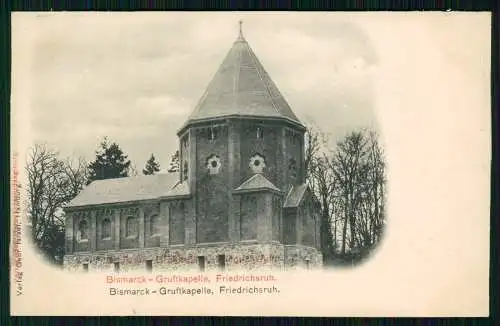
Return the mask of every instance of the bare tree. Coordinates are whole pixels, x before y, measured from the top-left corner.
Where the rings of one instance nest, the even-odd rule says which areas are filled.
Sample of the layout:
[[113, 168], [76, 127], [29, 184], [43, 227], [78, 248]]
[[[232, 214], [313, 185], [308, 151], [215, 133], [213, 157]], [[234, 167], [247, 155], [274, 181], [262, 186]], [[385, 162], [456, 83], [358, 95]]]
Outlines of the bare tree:
[[27, 191], [28, 197], [28, 211], [31, 227], [31, 236], [34, 243], [45, 255], [51, 262], [60, 263], [64, 247], [64, 218], [62, 209], [69, 201], [75, 197], [85, 184], [87, 176], [86, 164], [83, 159], [78, 159], [76, 163], [68, 159], [64, 160], [59, 159], [57, 152], [41, 144], [35, 144], [31, 149], [28, 156], [26, 167], [28, 179]]
[[351, 132], [338, 142], [333, 151], [328, 148], [328, 142], [325, 135], [314, 128], [308, 128], [306, 135], [306, 149], [305, 153], [307, 180], [309, 186], [320, 202], [322, 218], [325, 223], [322, 226], [322, 244], [325, 263], [334, 262], [352, 262], [363, 257], [379, 242], [385, 221], [385, 160], [383, 150], [379, 143], [378, 136], [374, 131], [363, 130]]
[[336, 186], [337, 195], [342, 198], [339, 213], [343, 218], [341, 245], [341, 254], [346, 254], [347, 232], [349, 226], [349, 246], [351, 249], [356, 247], [356, 222], [358, 208], [364, 195], [364, 190], [366, 186], [366, 178], [368, 167], [366, 163], [367, 159], [367, 141], [363, 132], [352, 132], [339, 142], [333, 159], [331, 167], [337, 181]]
[[370, 237], [368, 242], [368, 246], [378, 242], [385, 223], [385, 187], [386, 183], [385, 170], [385, 159], [384, 152], [380, 144], [378, 134], [372, 131], [368, 136], [368, 145], [369, 183], [368, 194], [369, 210], [366, 212], [371, 216], [369, 225], [370, 227], [366, 232]]
[[372, 131], [363, 130], [352, 132], [339, 142], [335, 151], [331, 167], [335, 175], [336, 185], [334, 197], [338, 199], [335, 206], [335, 214], [341, 228], [339, 233], [340, 251], [337, 255], [342, 259], [353, 262], [365, 257], [379, 241], [385, 221], [384, 213], [385, 197], [385, 168], [383, 150], [379, 143], [377, 134]]
[[319, 202], [321, 218], [321, 231], [320, 240], [324, 261], [327, 265], [334, 254], [336, 241], [334, 239], [335, 231], [332, 232], [332, 225], [335, 226], [333, 219], [333, 206], [334, 202], [333, 195], [335, 181], [334, 176], [330, 167], [330, 159], [323, 151], [326, 144], [325, 135], [313, 127], [309, 127], [306, 132], [305, 161], [306, 177], [308, 185], [311, 190], [315, 195]]

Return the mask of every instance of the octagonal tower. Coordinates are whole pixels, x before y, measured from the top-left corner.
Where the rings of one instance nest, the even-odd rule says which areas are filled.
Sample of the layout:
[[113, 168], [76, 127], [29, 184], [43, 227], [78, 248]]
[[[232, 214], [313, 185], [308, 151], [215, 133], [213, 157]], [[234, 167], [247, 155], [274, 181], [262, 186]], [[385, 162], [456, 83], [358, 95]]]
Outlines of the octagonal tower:
[[[241, 213], [242, 201], [246, 193], [253, 193], [258, 206], [264, 209], [267, 201], [283, 203], [283, 197], [293, 187], [305, 183], [304, 166], [304, 136], [305, 128], [296, 116], [258, 59], [242, 33], [240, 25], [240, 33], [194, 110], [178, 133], [180, 141], [181, 181], [187, 181], [193, 196], [196, 221], [196, 243], [206, 243], [236, 241], [254, 237], [263, 240], [272, 240], [272, 233], [278, 238], [278, 230], [273, 230], [273, 226], [257, 228], [255, 235], [247, 235], [242, 232]], [[265, 189], [282, 195], [266, 196], [266, 191], [259, 195], [255, 193]], [[248, 181], [254, 181], [253, 189], [249, 189]]]

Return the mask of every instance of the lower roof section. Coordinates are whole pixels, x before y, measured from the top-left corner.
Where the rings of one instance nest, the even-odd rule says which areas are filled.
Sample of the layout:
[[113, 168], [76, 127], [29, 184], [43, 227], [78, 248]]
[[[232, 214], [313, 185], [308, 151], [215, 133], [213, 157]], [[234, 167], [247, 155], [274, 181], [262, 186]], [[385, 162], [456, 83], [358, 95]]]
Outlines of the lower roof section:
[[237, 192], [235, 193], [252, 191], [267, 190], [275, 191], [279, 192], [280, 190], [270, 181], [261, 174], [257, 173], [245, 181], [238, 187], [233, 191]]
[[185, 195], [186, 190], [185, 186], [179, 183], [179, 176], [176, 172], [175, 173], [162, 174], [146, 175], [109, 179], [93, 181], [78, 194], [67, 206], [69, 208], [74, 207], [136, 201], [156, 199], [168, 196]]
[[284, 207], [296, 207], [300, 206], [300, 202], [301, 203], [305, 193], [308, 188], [308, 186], [305, 182], [304, 184], [292, 186], [285, 200]]

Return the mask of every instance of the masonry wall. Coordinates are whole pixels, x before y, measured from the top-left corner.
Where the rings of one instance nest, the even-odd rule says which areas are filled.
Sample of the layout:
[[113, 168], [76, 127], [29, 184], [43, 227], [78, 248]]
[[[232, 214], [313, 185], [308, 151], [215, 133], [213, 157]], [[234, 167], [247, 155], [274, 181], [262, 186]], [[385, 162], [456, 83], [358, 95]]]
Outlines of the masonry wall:
[[169, 224], [169, 244], [174, 245], [185, 244], [185, 223], [187, 215], [187, 208], [186, 204], [182, 201], [175, 201], [170, 203]]
[[241, 240], [257, 240], [257, 233], [258, 203], [257, 197], [252, 195], [245, 195], [241, 196], [240, 205], [240, 234]]
[[277, 195], [274, 195], [272, 199], [273, 206], [272, 207], [272, 240], [280, 242], [282, 242], [282, 197]]
[[[216, 128], [216, 139], [212, 140], [209, 139], [210, 128], [201, 128], [197, 130], [196, 137], [196, 150], [197, 148], [196, 169], [196, 222], [197, 226], [196, 243], [202, 243], [219, 242], [228, 240], [228, 228], [229, 204], [230, 202], [228, 194], [230, 190], [229, 186], [228, 145], [228, 129], [227, 125], [221, 125]], [[207, 159], [213, 155], [217, 155], [220, 159], [221, 165], [217, 174], [210, 174]]]
[[[284, 183], [288, 185], [284, 188], [288, 190], [290, 185], [302, 183], [303, 165], [303, 134], [297, 131], [285, 127], [285, 143], [286, 151], [284, 157], [285, 161], [284, 164], [286, 167], [286, 182]], [[295, 163], [295, 169], [291, 169], [292, 165], [292, 159]]]
[[284, 244], [296, 244], [297, 242], [297, 227], [296, 223], [297, 211], [295, 208], [287, 208], [284, 210], [283, 221], [283, 240]]
[[153, 272], [174, 271], [200, 271], [198, 257], [205, 257], [205, 271], [215, 271], [221, 268], [218, 262], [218, 255], [224, 255], [225, 271], [256, 270], [277, 270], [303, 268], [319, 268], [322, 264], [322, 258], [321, 253], [313, 248], [298, 246], [286, 246], [275, 243], [268, 243], [264, 244], [227, 244], [216, 246], [189, 246], [174, 248], [150, 248], [90, 253], [78, 253], [64, 257], [64, 269], [72, 271], [82, 271], [84, 263], [89, 265], [89, 271], [103, 271], [114, 272], [115, 263], [118, 263], [120, 272], [139, 271], [146, 271], [146, 261], [152, 260]]
[[[281, 167], [277, 165], [277, 160], [278, 152], [281, 148], [280, 141], [277, 130], [280, 130], [276, 126], [265, 124], [261, 121], [257, 121], [253, 122], [245, 122], [241, 124], [241, 135], [240, 139], [241, 143], [240, 150], [241, 150], [240, 171], [240, 184], [255, 174], [249, 166], [251, 158], [257, 154], [264, 157], [266, 166], [263, 170], [263, 175], [274, 184], [278, 184], [278, 172]], [[262, 129], [262, 138], [257, 138], [257, 128]]]
[[[89, 221], [90, 225], [97, 225], [96, 238], [92, 237], [92, 231], [88, 231], [89, 240], [82, 242], [92, 248], [95, 238], [99, 247], [88, 250], [84, 249], [73, 252], [69, 251], [64, 260], [64, 268], [68, 270], [81, 270], [84, 264], [88, 264], [90, 270], [106, 270], [113, 271], [116, 262], [122, 271], [133, 270], [145, 270], [146, 260], [152, 260], [154, 268], [160, 270], [198, 270], [198, 256], [206, 257], [206, 270], [218, 268], [217, 264], [218, 255], [224, 255], [226, 270], [273, 268], [281, 269], [286, 268], [314, 268], [321, 259], [321, 253], [313, 247], [293, 244], [285, 245], [271, 241], [269, 225], [276, 226], [269, 207], [271, 202], [280, 198], [276, 195], [266, 194], [259, 194], [255, 211], [257, 219], [256, 226], [252, 229], [258, 230], [256, 236], [258, 240], [249, 240], [245, 243], [226, 243], [215, 245], [192, 244], [186, 243], [172, 246], [168, 243], [170, 226], [163, 223], [169, 222], [179, 207], [180, 201], [171, 201], [159, 203], [123, 206], [109, 209], [105, 208], [81, 211], [67, 214], [68, 225], [77, 224], [80, 220], [85, 219]], [[126, 226], [121, 223], [127, 216], [137, 216], [144, 219], [144, 223], [138, 223], [138, 233], [135, 240], [138, 246], [128, 249], [121, 247], [121, 242], [126, 236]], [[299, 218], [294, 209], [286, 209], [283, 220], [291, 221], [289, 229], [292, 243], [296, 240], [297, 228], [295, 221]], [[99, 240], [99, 225], [103, 218], [110, 218], [112, 239]], [[159, 223], [156, 228], [152, 228], [151, 221], [152, 216], [157, 216]], [[186, 210], [190, 209], [190, 200], [184, 200]], [[189, 233], [189, 228], [187, 224], [185, 232], [178, 232], [185, 235]], [[114, 245], [111, 248], [102, 244], [110, 242]], [[70, 242], [83, 248], [87, 248], [76, 242]], [[67, 231], [66, 236], [70, 237], [73, 233]], [[157, 229], [161, 234], [156, 234]], [[117, 237], [119, 231], [121, 236]]]
[[302, 229], [300, 233], [301, 235], [301, 239], [300, 243], [306, 246], [316, 247], [315, 237], [316, 239], [315, 228], [315, 220], [314, 220], [312, 208], [307, 200], [304, 205], [300, 208], [301, 214], [300, 219], [302, 223], [301, 224]]
[[290, 270], [299, 269], [312, 269], [321, 268], [323, 263], [322, 260], [322, 255], [320, 251], [315, 248], [299, 245], [289, 245], [285, 247], [285, 251], [286, 269]]
[[179, 151], [179, 170], [180, 180], [182, 181], [187, 180], [190, 165], [189, 162], [189, 148], [190, 142], [189, 135], [190, 134], [186, 133], [180, 137], [180, 139], [179, 144], [180, 142]]

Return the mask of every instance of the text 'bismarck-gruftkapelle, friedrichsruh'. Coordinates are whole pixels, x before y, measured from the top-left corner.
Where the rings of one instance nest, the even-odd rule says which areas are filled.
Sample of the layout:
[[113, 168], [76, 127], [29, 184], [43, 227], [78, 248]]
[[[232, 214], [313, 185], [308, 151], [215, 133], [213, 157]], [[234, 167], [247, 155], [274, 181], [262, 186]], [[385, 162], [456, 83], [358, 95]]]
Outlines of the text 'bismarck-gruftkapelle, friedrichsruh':
[[[185, 283], [189, 284], [194, 283], [210, 283], [211, 281], [209, 277], [205, 275], [200, 274], [198, 275], [167, 275], [145, 276], [106, 276], [106, 283], [146, 283], [150, 282], [161, 283]], [[276, 277], [272, 275], [241, 274], [240, 274], [215, 274], [215, 282], [260, 282], [277, 281]]]

